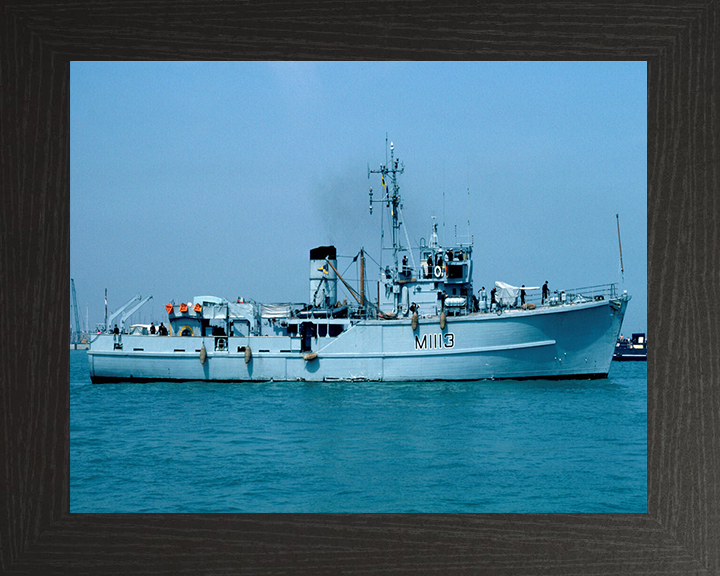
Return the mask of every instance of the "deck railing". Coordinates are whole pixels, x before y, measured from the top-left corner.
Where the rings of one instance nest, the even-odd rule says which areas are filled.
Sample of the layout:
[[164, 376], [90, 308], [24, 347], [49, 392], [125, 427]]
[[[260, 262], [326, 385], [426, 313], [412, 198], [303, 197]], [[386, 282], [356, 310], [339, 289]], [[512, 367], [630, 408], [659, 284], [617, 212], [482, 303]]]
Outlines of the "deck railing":
[[[543, 301], [540, 290], [528, 290], [525, 299], [525, 303], [532, 303], [536, 306], [553, 306], [593, 301], [606, 300], [618, 297], [618, 285], [615, 283], [576, 288], [568, 290], [554, 290], [549, 293], [548, 297]], [[480, 300], [480, 311], [485, 311], [483, 307], [483, 302]], [[519, 296], [517, 302], [517, 308], [521, 304]], [[509, 309], [516, 308], [516, 306], [510, 306]], [[489, 305], [489, 295], [488, 297], [488, 307]]]
[[570, 303], [575, 302], [582, 302], [596, 300], [604, 300], [618, 297], [617, 285], [616, 283], [612, 283], [573, 289], [565, 291], [566, 297], [566, 301]]

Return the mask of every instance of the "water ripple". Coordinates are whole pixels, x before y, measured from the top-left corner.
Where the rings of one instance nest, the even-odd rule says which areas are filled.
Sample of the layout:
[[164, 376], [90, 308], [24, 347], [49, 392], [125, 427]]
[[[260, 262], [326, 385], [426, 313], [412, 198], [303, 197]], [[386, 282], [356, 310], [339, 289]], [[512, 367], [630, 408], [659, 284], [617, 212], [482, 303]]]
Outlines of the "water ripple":
[[71, 512], [646, 512], [647, 414], [645, 363], [614, 363], [608, 380], [551, 382], [539, 381], [384, 383], [167, 383], [90, 385], [85, 352], [72, 351], [71, 362]]

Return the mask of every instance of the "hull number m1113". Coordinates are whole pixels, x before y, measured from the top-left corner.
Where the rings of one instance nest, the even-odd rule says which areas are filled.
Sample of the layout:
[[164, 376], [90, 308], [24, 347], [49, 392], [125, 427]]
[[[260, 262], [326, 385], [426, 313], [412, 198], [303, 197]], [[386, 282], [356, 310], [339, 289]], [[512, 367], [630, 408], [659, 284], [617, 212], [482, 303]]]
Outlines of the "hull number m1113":
[[453, 348], [455, 337], [453, 333], [441, 334], [443, 333], [436, 333], [432, 334], [428, 334], [421, 336], [415, 335], [415, 350], [427, 350], [449, 348]]

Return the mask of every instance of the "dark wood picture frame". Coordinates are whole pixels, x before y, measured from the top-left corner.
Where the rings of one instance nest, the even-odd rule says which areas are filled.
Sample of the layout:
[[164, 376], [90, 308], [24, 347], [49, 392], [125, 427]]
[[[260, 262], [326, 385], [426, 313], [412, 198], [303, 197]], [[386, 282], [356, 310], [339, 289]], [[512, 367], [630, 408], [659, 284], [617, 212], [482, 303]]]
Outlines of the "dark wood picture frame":
[[[47, 4], [6, 0], [0, 8], [0, 243], [0, 572], [12, 574], [173, 574], [336, 573], [657, 574], [720, 574], [720, 326], [713, 309], [719, 290], [720, 54], [718, 0], [682, 2], [648, 1], [498, 3], [402, 1], [386, 2], [293, 2], [151, 0], [141, 3], [107, 1]], [[387, 59], [549, 60], [578, 59], [641, 60], [648, 62], [648, 332], [652, 343], [648, 363], [648, 514], [235, 515], [101, 515], [69, 513], [69, 369], [70, 61], [104, 59]]]

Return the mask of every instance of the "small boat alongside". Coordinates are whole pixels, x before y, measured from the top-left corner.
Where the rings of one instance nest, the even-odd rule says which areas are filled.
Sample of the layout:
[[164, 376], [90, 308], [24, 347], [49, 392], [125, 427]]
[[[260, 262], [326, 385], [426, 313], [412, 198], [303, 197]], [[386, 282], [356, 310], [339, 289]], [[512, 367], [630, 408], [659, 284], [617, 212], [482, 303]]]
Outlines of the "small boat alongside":
[[647, 361], [647, 341], [645, 333], [633, 333], [630, 339], [622, 336], [618, 338], [613, 356], [613, 360], [622, 361]]

